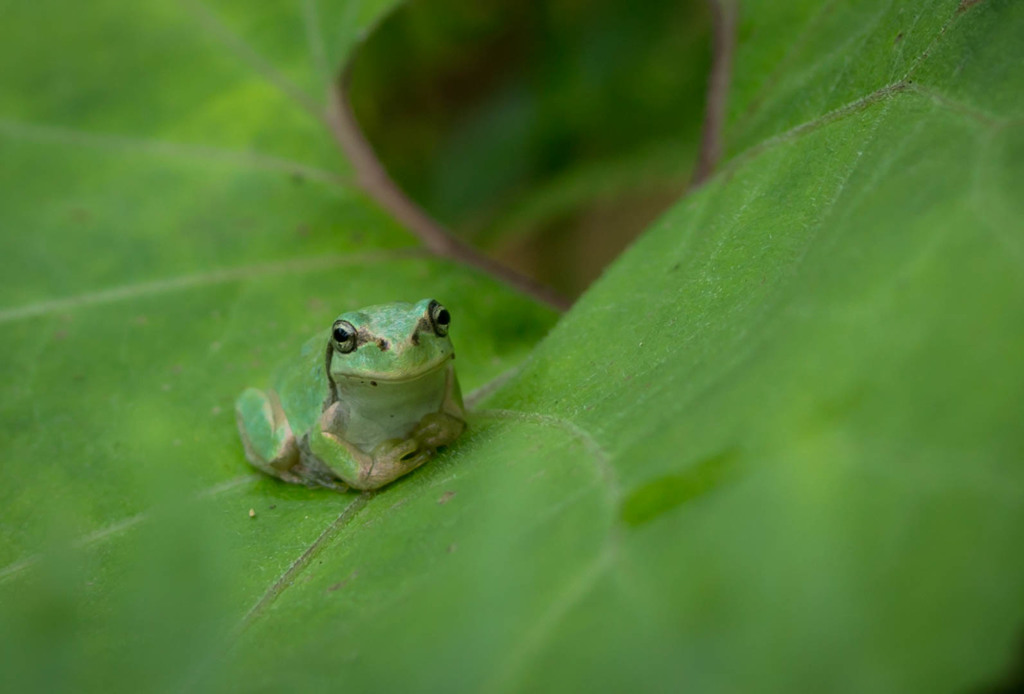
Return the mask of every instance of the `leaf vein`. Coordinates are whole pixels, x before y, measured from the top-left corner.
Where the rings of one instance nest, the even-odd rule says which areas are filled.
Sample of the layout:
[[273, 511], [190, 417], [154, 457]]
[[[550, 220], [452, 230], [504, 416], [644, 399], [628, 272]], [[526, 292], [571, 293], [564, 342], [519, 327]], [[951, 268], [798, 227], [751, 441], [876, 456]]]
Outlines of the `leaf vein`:
[[607, 488], [611, 501], [616, 502], [621, 496], [621, 489], [617, 474], [610, 462], [610, 456], [598, 442], [593, 435], [572, 421], [555, 415], [509, 409], [482, 409], [474, 411], [475, 415], [488, 418], [501, 419], [538, 423], [558, 428], [568, 433], [582, 444], [585, 450], [590, 453]]
[[837, 4], [836, 0], [827, 0], [805, 25], [803, 29], [790, 43], [786, 52], [749, 102], [744, 112], [738, 119], [734, 127], [740, 131], [758, 112], [767, 98], [768, 94], [780, 81], [784, 72], [788, 69], [804, 47], [806, 42]]
[[1000, 129], [1017, 123], [1017, 121], [1000, 117], [969, 104], [954, 99], [941, 92], [942, 91], [915, 83], [908, 85], [908, 90], [928, 98], [935, 106], [957, 114], [993, 129]]
[[[124, 532], [148, 520], [150, 513], [143, 512], [119, 520], [86, 534], [72, 544], [77, 548], [85, 548]], [[203, 499], [210, 498], [258, 479], [262, 476], [255, 474], [246, 474], [222, 482], [200, 491], [194, 495], [194, 499]], [[0, 569], [0, 583], [9, 580], [38, 563], [41, 558], [42, 554], [34, 554], [14, 562]]]
[[323, 40], [322, 28], [316, 6], [316, 0], [302, 0], [301, 7], [307, 42], [313, 67], [319, 76], [322, 83], [326, 85], [330, 79], [330, 72]]
[[498, 668], [496, 676], [479, 690], [483, 692], [500, 692], [518, 689], [521, 684], [518, 680], [524, 670], [524, 665], [539, 653], [554, 631], [570, 612], [575, 607], [586, 597], [611, 565], [614, 557], [614, 550], [612, 544], [606, 544], [604, 550], [578, 572], [555, 597], [536, 623], [510, 652], [503, 665]]
[[295, 577], [307, 566], [321, 548], [340, 531], [348, 525], [351, 521], [366, 505], [375, 496], [375, 492], [363, 492], [346, 507], [321, 533], [288, 567], [242, 618], [235, 629], [235, 642], [276, 600], [294, 581]]
[[189, 12], [202, 29], [218, 40], [221, 44], [243, 62], [250, 66], [254, 71], [319, 122], [326, 125], [326, 119], [322, 108], [312, 97], [278, 70], [273, 64], [259, 53], [200, 0], [179, 0], [179, 5]]
[[292, 259], [280, 262], [219, 269], [202, 273], [115, 287], [65, 298], [46, 300], [15, 307], [0, 309], [0, 324], [76, 309], [130, 300], [184, 290], [278, 275], [300, 274], [342, 266], [420, 257], [425, 253], [419, 249], [411, 248], [386, 251]]
[[207, 146], [103, 133], [91, 133], [77, 129], [51, 125], [42, 125], [4, 119], [0, 119], [0, 133], [16, 141], [29, 141], [95, 148], [105, 151], [127, 151], [181, 159], [217, 162], [246, 168], [251, 167], [303, 176], [330, 185], [345, 188], [353, 183], [350, 178], [330, 171], [262, 153], [234, 151]]

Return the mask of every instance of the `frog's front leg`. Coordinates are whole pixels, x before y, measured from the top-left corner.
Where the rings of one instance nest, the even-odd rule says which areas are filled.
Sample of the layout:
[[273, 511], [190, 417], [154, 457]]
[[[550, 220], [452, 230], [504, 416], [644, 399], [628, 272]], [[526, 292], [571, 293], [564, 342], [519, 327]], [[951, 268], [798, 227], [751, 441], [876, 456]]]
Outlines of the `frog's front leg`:
[[424, 448], [435, 450], [451, 443], [463, 433], [466, 427], [465, 416], [465, 411], [460, 388], [453, 366], [449, 364], [446, 371], [446, 376], [444, 396], [439, 411], [425, 415], [416, 426], [411, 434]]
[[311, 454], [322, 462], [347, 484], [355, 489], [370, 490], [379, 488], [423, 465], [430, 458], [432, 451], [413, 438], [403, 439], [391, 439], [378, 444], [371, 453], [367, 453], [332, 432], [338, 403], [326, 410], [310, 433], [307, 444]]

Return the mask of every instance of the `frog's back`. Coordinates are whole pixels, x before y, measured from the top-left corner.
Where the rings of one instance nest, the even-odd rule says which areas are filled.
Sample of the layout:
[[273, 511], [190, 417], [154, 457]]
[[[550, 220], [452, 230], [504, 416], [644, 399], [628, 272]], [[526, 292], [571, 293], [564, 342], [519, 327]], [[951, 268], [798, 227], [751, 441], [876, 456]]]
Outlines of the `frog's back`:
[[325, 333], [310, 339], [302, 346], [300, 359], [287, 361], [275, 372], [274, 386], [294, 434], [298, 439], [309, 431], [321, 414], [324, 401], [328, 393], [325, 370], [324, 351], [327, 344], [327, 337]]

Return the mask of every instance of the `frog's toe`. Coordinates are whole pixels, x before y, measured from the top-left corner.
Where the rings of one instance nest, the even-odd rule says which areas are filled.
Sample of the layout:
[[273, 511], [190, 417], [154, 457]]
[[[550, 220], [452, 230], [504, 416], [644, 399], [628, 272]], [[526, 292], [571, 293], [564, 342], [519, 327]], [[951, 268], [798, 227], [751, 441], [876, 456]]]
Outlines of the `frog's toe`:
[[391, 463], [402, 462], [410, 460], [421, 453], [421, 447], [419, 442], [411, 437], [407, 439], [390, 439], [379, 444], [372, 453], [372, 457], [376, 460], [383, 460]]
[[236, 417], [240, 434], [247, 458], [252, 465], [268, 473], [288, 481], [294, 481], [288, 470], [298, 462], [298, 450], [294, 436], [275, 392], [271, 391], [266, 392], [250, 387], [236, 401]]

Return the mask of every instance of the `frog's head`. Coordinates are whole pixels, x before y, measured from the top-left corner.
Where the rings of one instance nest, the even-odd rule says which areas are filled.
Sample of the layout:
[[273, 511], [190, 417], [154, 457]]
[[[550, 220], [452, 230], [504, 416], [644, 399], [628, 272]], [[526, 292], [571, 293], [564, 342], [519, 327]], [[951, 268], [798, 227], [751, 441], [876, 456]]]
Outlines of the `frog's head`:
[[326, 369], [330, 380], [335, 383], [356, 379], [377, 382], [399, 382], [412, 380], [440, 368], [455, 356], [448, 333], [451, 318], [449, 313], [437, 300], [425, 299], [415, 304], [398, 302], [366, 308], [342, 314], [334, 321], [326, 349]]

